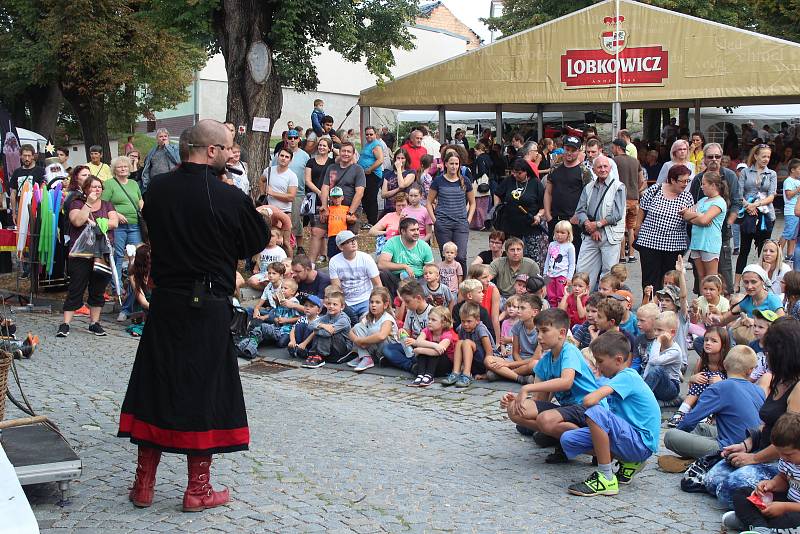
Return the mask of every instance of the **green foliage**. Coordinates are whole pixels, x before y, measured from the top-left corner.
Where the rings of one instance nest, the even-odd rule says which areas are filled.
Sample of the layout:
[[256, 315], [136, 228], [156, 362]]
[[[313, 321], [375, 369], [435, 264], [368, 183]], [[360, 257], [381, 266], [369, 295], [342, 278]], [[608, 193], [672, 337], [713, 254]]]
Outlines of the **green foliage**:
[[[708, 0], [701, 2], [694, 0], [643, 0], [646, 4], [744, 29], [800, 42], [800, 0], [757, 0], [753, 2], [745, 0]], [[507, 36], [595, 4], [590, 0], [579, 0], [571, 2], [562, 2], [558, 0], [504, 0], [504, 13], [499, 17], [483, 19], [490, 29], [501, 32], [503, 36]]]

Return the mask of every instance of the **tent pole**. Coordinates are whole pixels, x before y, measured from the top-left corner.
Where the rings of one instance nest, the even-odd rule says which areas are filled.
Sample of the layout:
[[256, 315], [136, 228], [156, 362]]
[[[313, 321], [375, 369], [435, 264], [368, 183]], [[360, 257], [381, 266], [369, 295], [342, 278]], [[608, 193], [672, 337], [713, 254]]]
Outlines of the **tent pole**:
[[[497, 134], [496, 135], [496, 143], [503, 145], [503, 136], [502, 138], [503, 129], [502, 104], [495, 104], [495, 116], [496, 124], [495, 126]], [[488, 148], [491, 149], [491, 147]]]
[[612, 137], [616, 138], [620, 128], [622, 110], [620, 102], [612, 102]]
[[701, 104], [699, 99], [696, 99], [694, 109], [694, 131], [701, 131]]
[[446, 142], [447, 133], [446, 128], [447, 128], [446, 119], [446, 115], [445, 106], [438, 106], [438, 120], [439, 138], [439, 142], [443, 144]]
[[364, 129], [371, 124], [371, 108], [368, 106], [361, 106], [360, 109], [360, 137], [362, 145], [365, 145]]
[[544, 128], [543, 105], [538, 103], [537, 108], [537, 139], [540, 143], [544, 136]]

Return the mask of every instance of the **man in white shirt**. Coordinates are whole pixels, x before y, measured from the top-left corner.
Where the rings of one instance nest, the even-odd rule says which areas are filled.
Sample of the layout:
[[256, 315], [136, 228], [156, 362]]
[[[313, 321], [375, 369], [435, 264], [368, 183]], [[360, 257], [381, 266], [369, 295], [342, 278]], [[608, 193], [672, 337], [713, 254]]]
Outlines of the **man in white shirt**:
[[266, 193], [268, 197], [268, 203], [281, 209], [284, 213], [292, 214], [292, 204], [296, 197], [298, 186], [298, 180], [297, 176], [289, 167], [293, 157], [293, 153], [287, 148], [282, 148], [275, 159], [277, 162], [277, 166], [265, 169], [262, 175], [266, 183]]
[[[291, 216], [292, 220], [293, 232], [295, 236], [297, 248], [301, 248], [303, 236], [303, 228], [302, 219], [299, 214], [299, 209], [305, 196], [305, 167], [309, 159], [309, 155], [299, 147], [300, 141], [300, 133], [293, 129], [287, 131], [286, 147], [289, 149], [293, 156], [288, 168], [293, 171], [298, 180], [295, 199], [292, 203]], [[277, 158], [274, 158], [272, 162], [274, 168], [277, 164]]]
[[370, 294], [375, 287], [382, 287], [379, 269], [371, 256], [358, 250], [358, 244], [355, 233], [345, 229], [336, 236], [336, 244], [342, 252], [330, 258], [328, 268], [332, 286], [339, 288], [344, 293], [346, 305], [345, 311], [354, 325], [368, 310]]

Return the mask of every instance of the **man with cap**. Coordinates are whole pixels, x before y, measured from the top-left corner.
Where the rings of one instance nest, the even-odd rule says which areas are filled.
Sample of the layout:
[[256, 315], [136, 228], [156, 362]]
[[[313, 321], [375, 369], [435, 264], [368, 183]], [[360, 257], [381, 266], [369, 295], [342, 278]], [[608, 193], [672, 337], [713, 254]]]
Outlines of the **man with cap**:
[[142, 193], [146, 192], [151, 182], [154, 177], [174, 170], [181, 162], [179, 147], [170, 143], [170, 138], [169, 131], [165, 128], [159, 128], [156, 133], [157, 145], [149, 151], [145, 159], [142, 171]]
[[[303, 233], [303, 227], [302, 220], [299, 213], [299, 208], [305, 197], [305, 167], [309, 159], [309, 155], [304, 150], [300, 149], [300, 133], [293, 129], [287, 131], [287, 139], [285, 147], [293, 155], [288, 165], [289, 169], [294, 173], [297, 178], [297, 188], [295, 198], [291, 204], [291, 214], [292, 226], [296, 241], [297, 248], [300, 249], [302, 243]], [[275, 172], [275, 168], [279, 165], [277, 156], [271, 161], [272, 172]], [[264, 184], [268, 187], [271, 184]]]
[[553, 233], [556, 223], [563, 220], [569, 220], [573, 226], [573, 243], [577, 255], [581, 245], [581, 229], [573, 218], [584, 186], [591, 181], [592, 175], [581, 166], [580, 156], [581, 140], [574, 136], [565, 136], [564, 145], [563, 163], [555, 168], [549, 173], [544, 195], [544, 217], [548, 222], [550, 242], [553, 240]]
[[626, 236], [620, 247], [620, 263], [636, 261], [633, 249], [634, 237], [634, 227], [638, 213], [640, 194], [646, 187], [644, 173], [638, 160], [626, 153], [626, 140], [619, 138], [612, 141], [612, 148], [613, 160], [616, 164], [619, 179], [626, 186], [626, 199], [625, 226]]
[[380, 271], [372, 256], [358, 250], [358, 244], [355, 233], [345, 229], [334, 238], [341, 253], [330, 258], [328, 268], [331, 285], [340, 289], [345, 297], [346, 307], [344, 311], [349, 315], [352, 324], [356, 324], [368, 309], [371, 291], [376, 287], [381, 287]]
[[595, 288], [598, 278], [606, 273], [617, 263], [620, 243], [623, 241], [625, 232], [625, 211], [626, 187], [621, 181], [610, 176], [611, 170], [610, 160], [604, 156], [598, 156], [594, 161], [593, 167], [597, 178], [583, 188], [575, 212], [582, 236], [582, 244], [578, 256], [576, 272], [586, 272], [589, 276], [589, 288]]
[[[721, 160], [723, 153], [721, 145], [717, 143], [707, 143], [703, 149], [703, 161], [706, 169], [693, 177], [689, 190], [696, 203], [704, 196], [701, 189], [702, 179], [706, 172], [715, 172], [721, 174], [728, 187], [727, 211], [725, 222], [722, 227], [722, 246], [719, 259], [718, 271], [724, 280], [726, 294], [733, 289], [732, 257], [730, 243], [732, 226], [736, 221], [739, 211], [742, 207], [742, 194], [737, 175], [731, 170], [721, 166]], [[695, 277], [694, 286], [694, 292], [699, 294], [699, 277]]]
[[91, 174], [98, 177], [103, 182], [113, 177], [112, 176], [110, 166], [102, 161], [103, 151], [102, 147], [99, 145], [92, 145], [89, 150], [90, 161], [86, 164], [89, 169]]

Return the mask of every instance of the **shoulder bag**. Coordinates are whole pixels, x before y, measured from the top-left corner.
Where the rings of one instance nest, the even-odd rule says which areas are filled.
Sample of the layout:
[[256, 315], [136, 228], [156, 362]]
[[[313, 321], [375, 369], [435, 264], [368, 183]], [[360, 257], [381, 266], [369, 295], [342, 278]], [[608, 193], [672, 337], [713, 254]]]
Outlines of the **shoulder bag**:
[[124, 188], [115, 176], [114, 180], [119, 186], [123, 193], [127, 198], [136, 211], [138, 219], [138, 224], [143, 243], [149, 243], [149, 234], [146, 222], [138, 205], [131, 197]]

